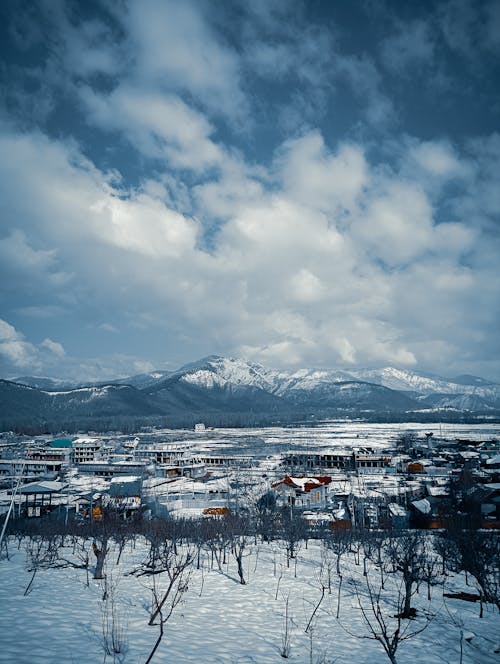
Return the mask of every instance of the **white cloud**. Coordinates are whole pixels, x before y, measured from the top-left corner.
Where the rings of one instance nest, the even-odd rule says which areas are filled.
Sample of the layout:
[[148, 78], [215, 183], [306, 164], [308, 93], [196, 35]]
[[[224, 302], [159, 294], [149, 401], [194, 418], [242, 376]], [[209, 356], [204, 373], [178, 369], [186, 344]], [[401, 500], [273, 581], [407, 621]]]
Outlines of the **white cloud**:
[[288, 195], [303, 204], [326, 211], [333, 212], [352, 206], [368, 180], [367, 165], [362, 151], [359, 146], [346, 144], [340, 146], [335, 155], [327, 152], [322, 135], [316, 131], [285, 143], [281, 165], [285, 188]]
[[36, 348], [31, 344], [25, 341], [22, 335], [18, 333], [16, 329], [5, 320], [0, 319], [0, 354], [10, 365], [21, 368], [32, 366], [37, 366], [37, 357]]
[[65, 351], [63, 346], [58, 342], [53, 341], [49, 338], [45, 338], [40, 345], [40, 347], [46, 349], [51, 353], [60, 358], [65, 357]]
[[[448, 359], [473, 338], [479, 320], [491, 336], [492, 323], [486, 321], [500, 287], [491, 262], [478, 262], [487, 246], [479, 228], [473, 229], [460, 219], [437, 224], [433, 204], [424, 186], [427, 175], [415, 168], [402, 174], [372, 166], [359, 145], [346, 143], [331, 153], [317, 131], [285, 144], [269, 170], [261, 169], [258, 180], [242, 164], [233, 176], [224, 170], [199, 187], [189, 204], [204, 205], [223, 219], [210, 239], [210, 251], [200, 249], [201, 222], [167, 206], [163, 175], [129, 191], [83, 159], [74, 145], [51, 142], [39, 134], [2, 138], [1, 147], [13, 156], [0, 167], [0, 192], [7, 205], [15, 206], [19, 234], [7, 236], [32, 248], [32, 237], [43, 237], [42, 247], [57, 247], [57, 253], [40, 254], [49, 267], [56, 260], [60, 271], [71, 268], [74, 278], [64, 294], [71, 297], [73, 310], [88, 306], [105, 312], [121, 330], [115, 342], [126, 344], [131, 334], [142, 335], [174, 328], [178, 338], [195, 346], [201, 338], [206, 348], [241, 354], [272, 364], [325, 366], [385, 364], [441, 366], [441, 351], [446, 346]], [[63, 355], [66, 339], [29, 344], [6, 323], [3, 327], [3, 354], [13, 365], [53, 367], [55, 361], [69, 373], [110, 374], [113, 368], [124, 375], [135, 372], [142, 358], [127, 354], [109, 361], [102, 370], [94, 363]], [[410, 141], [400, 163], [408, 164], [426, 148]], [[165, 346], [164, 355], [144, 359], [147, 367], [165, 360], [171, 346]], [[16, 184], [22, 180], [31, 197], [19, 197]], [[494, 144], [482, 150], [489, 160]], [[472, 267], [461, 264], [465, 254]], [[150, 354], [145, 341], [143, 354]]]
[[122, 131], [125, 137], [145, 156], [161, 159], [167, 158], [175, 168], [188, 168], [197, 171], [220, 165], [225, 153], [209, 138], [214, 129], [202, 114], [194, 110], [174, 94], [165, 94], [139, 87], [121, 86], [108, 95], [95, 93], [90, 87], [80, 88], [80, 97], [88, 111], [90, 121], [102, 128], [114, 131]]
[[0, 319], [0, 342], [7, 342], [16, 340], [18, 337], [17, 333], [14, 327], [4, 320]]
[[417, 143], [409, 153], [410, 159], [414, 160], [417, 164], [432, 176], [436, 177], [445, 178], [467, 176], [469, 170], [466, 164], [461, 162], [456, 153], [450, 144], [445, 142], [428, 142]]
[[308, 302], [315, 302], [325, 297], [325, 289], [322, 283], [315, 274], [304, 268], [292, 276], [291, 283], [292, 297], [299, 302], [307, 303]]
[[135, 54], [134, 76], [141, 81], [147, 81], [160, 88], [174, 86], [187, 92], [215, 113], [231, 118], [242, 117], [245, 112], [245, 99], [240, 86], [240, 74], [237, 56], [228, 45], [223, 43], [220, 35], [216, 35], [203, 15], [199, 5], [188, 0], [179, 3], [174, 0], [145, 0], [139, 4], [131, 1], [125, 20], [126, 26]]
[[390, 266], [400, 265], [416, 258], [432, 247], [433, 232], [432, 211], [428, 199], [419, 187], [395, 180], [379, 182], [380, 190], [376, 187], [367, 203], [365, 210], [353, 224], [353, 234], [359, 243], [366, 246], [373, 258], [380, 259]]

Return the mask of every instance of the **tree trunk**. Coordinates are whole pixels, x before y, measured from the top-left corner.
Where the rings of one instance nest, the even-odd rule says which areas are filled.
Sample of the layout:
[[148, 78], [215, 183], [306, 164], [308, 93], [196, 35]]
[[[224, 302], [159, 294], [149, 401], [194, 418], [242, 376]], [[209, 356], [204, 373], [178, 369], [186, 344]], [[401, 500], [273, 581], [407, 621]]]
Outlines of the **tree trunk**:
[[160, 633], [154, 645], [152, 650], [149, 655], [147, 660], [146, 660], [145, 664], [149, 664], [151, 661], [162, 639], [164, 632], [164, 627], [163, 622], [164, 621], [160, 620]]
[[245, 586], [246, 582], [244, 578], [244, 573], [242, 561], [242, 556], [240, 555], [236, 557], [238, 569], [238, 575], [240, 579], [240, 584]]
[[405, 593], [404, 606], [403, 610], [402, 617], [406, 618], [410, 617], [411, 601], [411, 597], [412, 581], [405, 581]]
[[94, 553], [96, 557], [96, 565], [93, 579], [103, 579], [103, 569], [106, 556], [108, 551], [107, 546], [107, 538], [102, 541], [101, 549], [99, 549], [95, 541], [92, 546]]

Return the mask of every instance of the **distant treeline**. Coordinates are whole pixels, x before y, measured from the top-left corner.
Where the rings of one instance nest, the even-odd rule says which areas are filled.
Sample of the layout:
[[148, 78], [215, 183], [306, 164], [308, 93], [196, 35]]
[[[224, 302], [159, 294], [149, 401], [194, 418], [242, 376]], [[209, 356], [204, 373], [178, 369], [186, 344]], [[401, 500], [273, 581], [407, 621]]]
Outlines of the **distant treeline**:
[[493, 417], [489, 414], [469, 414], [461, 412], [439, 411], [426, 413], [418, 412], [369, 412], [339, 409], [333, 410], [329, 409], [311, 414], [300, 412], [278, 413], [236, 412], [226, 413], [203, 411], [188, 413], [180, 413], [162, 416], [128, 416], [122, 415], [90, 416], [66, 419], [57, 417], [50, 419], [27, 418], [21, 423], [16, 419], [4, 418], [0, 419], [0, 431], [13, 431], [19, 434], [29, 435], [56, 434], [62, 431], [72, 434], [82, 431], [120, 431], [126, 434], [137, 432], [145, 427], [181, 429], [191, 429], [196, 423], [203, 422], [207, 427], [224, 428], [251, 428], [275, 426], [313, 426], [328, 420], [346, 418], [369, 423], [429, 423], [438, 421], [445, 423], [481, 424], [485, 423], [500, 424], [500, 417]]

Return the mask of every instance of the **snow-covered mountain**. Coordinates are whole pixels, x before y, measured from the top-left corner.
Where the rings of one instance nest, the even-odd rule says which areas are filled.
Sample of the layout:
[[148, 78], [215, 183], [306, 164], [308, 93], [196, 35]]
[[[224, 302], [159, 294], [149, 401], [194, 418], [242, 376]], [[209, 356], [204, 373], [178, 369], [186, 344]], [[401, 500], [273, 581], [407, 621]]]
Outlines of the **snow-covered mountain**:
[[150, 391], [160, 398], [171, 398], [173, 394], [182, 394], [183, 400], [189, 399], [190, 389], [193, 393], [192, 397], [205, 402], [209, 395], [225, 401], [227, 406], [243, 401], [240, 405], [255, 409], [259, 407], [272, 410], [287, 409], [299, 406], [310, 409], [321, 408], [357, 409], [391, 411], [411, 409], [418, 405], [410, 397], [385, 386], [357, 379], [345, 371], [302, 370], [294, 372], [274, 371], [259, 364], [240, 359], [210, 356], [197, 362], [186, 365], [152, 387]]
[[170, 375], [190, 384], [208, 389], [241, 386], [257, 388], [281, 397], [295, 399], [300, 395], [322, 395], [329, 392], [341, 383], [357, 383], [377, 385], [399, 392], [409, 393], [410, 396], [429, 396], [434, 394], [449, 395], [472, 395], [488, 402], [500, 402], [500, 384], [490, 382], [477, 377], [468, 376], [453, 380], [409, 370], [403, 370], [389, 367], [378, 369], [331, 370], [303, 369], [294, 372], [276, 371], [259, 364], [238, 359], [210, 356], [197, 362], [186, 365]]
[[306, 417], [362, 416], [391, 418], [411, 414], [415, 417], [437, 411], [500, 417], [500, 385], [477, 377], [466, 376], [450, 379], [396, 368], [339, 370], [304, 369], [295, 371], [278, 371], [241, 359], [210, 356], [171, 372], [157, 371], [88, 386], [68, 386], [68, 382], [36, 377], [25, 377], [25, 385], [0, 380], [0, 426], [8, 427], [24, 425], [27, 421], [68, 423], [99, 418], [125, 417], [142, 418], [170, 418], [172, 422], [188, 421], [192, 418], [219, 421], [236, 421], [233, 417], [251, 415], [257, 421], [262, 417], [283, 421], [293, 421]]
[[434, 394], [461, 395], [473, 395], [487, 400], [500, 401], [500, 384], [490, 382], [478, 377], [468, 376], [462, 376], [457, 379], [448, 379], [414, 371], [397, 369], [389, 367], [380, 369], [354, 370], [350, 372], [353, 377], [370, 382], [383, 385], [392, 389], [428, 396]]

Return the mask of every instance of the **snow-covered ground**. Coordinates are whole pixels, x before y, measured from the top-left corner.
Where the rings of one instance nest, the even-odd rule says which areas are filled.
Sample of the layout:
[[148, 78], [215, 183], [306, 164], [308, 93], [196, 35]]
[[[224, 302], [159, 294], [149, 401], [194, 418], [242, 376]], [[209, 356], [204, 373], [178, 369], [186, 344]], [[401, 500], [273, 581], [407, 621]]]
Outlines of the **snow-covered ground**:
[[319, 423], [315, 426], [249, 428], [236, 429], [232, 428], [209, 430], [198, 436], [194, 443], [212, 451], [222, 447], [227, 447], [230, 442], [241, 446], [246, 444], [250, 452], [262, 452], [276, 447], [276, 451], [281, 451], [287, 448], [293, 449], [326, 448], [342, 448], [349, 449], [355, 447], [386, 448], [394, 445], [398, 435], [405, 431], [412, 430], [424, 439], [426, 433], [433, 432], [435, 439], [453, 439], [488, 440], [500, 437], [500, 426], [496, 424], [452, 424], [430, 423], [372, 423], [339, 420]]
[[[285, 549], [277, 543], [255, 545], [243, 562], [248, 585], [238, 584], [235, 561], [232, 557], [222, 570], [209, 569], [208, 553], [202, 560], [202, 570], [194, 569], [183, 601], [174, 612], [153, 662], [212, 664], [275, 664], [284, 661], [280, 654], [285, 622], [285, 604], [288, 597], [288, 625], [291, 637], [289, 661], [296, 663], [380, 664], [389, 661], [378, 642], [355, 637], [367, 634], [356, 596], [348, 577], [352, 575], [362, 581], [362, 566], [356, 566], [352, 558], [342, 558], [344, 578], [341, 594], [340, 619], [336, 619], [338, 581], [334, 573], [332, 595], [327, 593], [312, 623], [313, 631], [306, 634], [305, 629], [321, 594], [318, 579], [321, 544], [312, 540], [306, 549], [302, 544], [296, 563], [287, 568]], [[23, 596], [32, 574], [26, 570], [26, 552], [13, 540], [9, 540], [9, 559], [0, 560], [0, 661], [9, 664], [94, 664], [113, 661], [112, 655], [105, 658], [101, 644], [104, 582], [91, 580], [87, 587], [85, 571], [71, 568], [41, 570], [36, 575], [29, 593]], [[431, 610], [438, 613], [426, 630], [400, 646], [397, 655], [401, 664], [420, 662], [427, 664], [459, 663], [460, 625], [465, 635], [463, 664], [494, 664], [500, 656], [493, 651], [500, 640], [498, 611], [488, 606], [481, 620], [478, 605], [454, 599], [443, 600], [441, 587], [434, 587]], [[135, 549], [128, 544], [117, 566], [117, 550], [113, 549], [108, 557], [106, 571], [109, 586], [115, 586], [116, 619], [124, 627], [128, 649], [125, 655], [114, 661], [137, 664], [145, 662], [158, 634], [158, 626], [148, 626], [151, 597], [148, 578], [128, 574], [144, 559], [146, 544], [138, 542]], [[420, 615], [415, 624], [422, 620], [422, 610], [429, 610], [423, 588], [413, 601]], [[461, 576], [446, 580], [447, 590], [467, 589]], [[165, 585], [165, 579], [155, 578]]]

